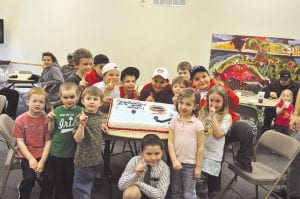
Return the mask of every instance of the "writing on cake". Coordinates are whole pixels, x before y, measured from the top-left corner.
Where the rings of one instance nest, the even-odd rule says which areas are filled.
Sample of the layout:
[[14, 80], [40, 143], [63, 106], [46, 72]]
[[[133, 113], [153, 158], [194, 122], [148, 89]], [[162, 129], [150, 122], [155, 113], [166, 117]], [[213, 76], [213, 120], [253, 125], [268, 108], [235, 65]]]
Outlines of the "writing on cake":
[[135, 109], [144, 110], [144, 107], [147, 105], [139, 101], [126, 101], [119, 99], [117, 99], [116, 102], [117, 102], [117, 106], [124, 106], [129, 109]]

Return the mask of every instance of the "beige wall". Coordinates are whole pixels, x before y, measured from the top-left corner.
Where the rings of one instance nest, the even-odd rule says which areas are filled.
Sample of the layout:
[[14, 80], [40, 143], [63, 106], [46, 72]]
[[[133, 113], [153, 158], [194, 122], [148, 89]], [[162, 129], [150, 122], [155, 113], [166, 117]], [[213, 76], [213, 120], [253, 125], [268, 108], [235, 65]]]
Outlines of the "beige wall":
[[0, 44], [0, 59], [39, 63], [42, 51], [51, 51], [56, 55], [60, 63], [64, 65], [66, 54], [78, 48], [83, 47], [91, 50], [93, 54], [103, 53], [109, 56], [113, 62], [117, 63], [123, 68], [127, 66], [138, 66], [142, 71], [140, 85], [150, 80], [151, 74], [155, 67], [162, 66], [167, 67], [173, 77], [176, 73], [176, 66], [180, 61], [189, 60], [193, 65], [198, 64], [208, 65], [209, 61], [211, 37], [212, 33], [239, 34], [280, 37], [287, 38], [300, 38], [300, 26], [298, 25], [300, 0], [253, 0], [249, 1], [241, 0], [188, 0], [188, 6], [183, 8], [163, 7], [153, 7], [150, 0], [145, 0], [145, 5], [141, 7], [141, 0], [26, 0], [0, 0], [0, 18], [5, 18], [5, 44]]

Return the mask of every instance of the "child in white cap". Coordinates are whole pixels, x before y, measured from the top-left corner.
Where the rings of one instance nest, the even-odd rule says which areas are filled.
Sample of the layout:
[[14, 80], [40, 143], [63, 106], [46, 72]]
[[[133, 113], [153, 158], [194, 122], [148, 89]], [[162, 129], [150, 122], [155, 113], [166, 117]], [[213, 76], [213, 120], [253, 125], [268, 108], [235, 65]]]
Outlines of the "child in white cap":
[[119, 80], [120, 70], [116, 63], [108, 63], [103, 67], [102, 71], [103, 77], [103, 81], [97, 83], [92, 86], [94, 86], [98, 88], [103, 92], [104, 96], [104, 102], [109, 102], [114, 98], [120, 98], [119, 84]]
[[154, 70], [152, 77], [152, 82], [149, 83], [144, 86], [140, 94], [139, 100], [156, 102], [172, 104], [172, 96], [173, 98], [172, 88], [170, 84], [169, 83], [169, 73], [166, 68], [160, 67]]

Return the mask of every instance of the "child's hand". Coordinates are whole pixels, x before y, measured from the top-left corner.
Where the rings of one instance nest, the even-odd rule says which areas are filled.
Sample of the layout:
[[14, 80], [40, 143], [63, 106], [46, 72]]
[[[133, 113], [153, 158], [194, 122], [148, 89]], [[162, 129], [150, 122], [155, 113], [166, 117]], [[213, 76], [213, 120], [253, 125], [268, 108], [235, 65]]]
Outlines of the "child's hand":
[[300, 129], [300, 117], [292, 117], [289, 126], [290, 124], [290, 127], [292, 131], [296, 131]]
[[277, 99], [277, 93], [275, 92], [270, 92], [270, 97], [274, 99]]
[[51, 109], [51, 111], [49, 112], [47, 116], [48, 116], [49, 120], [52, 121], [54, 120], [56, 116], [54, 112], [54, 107], [52, 104]]
[[194, 178], [200, 178], [201, 176], [201, 169], [198, 167], [196, 167], [194, 171]]
[[140, 95], [140, 93], [138, 89], [135, 89], [134, 92], [134, 99], [139, 99]]
[[151, 94], [147, 97], [145, 101], [150, 102], [154, 102], [155, 101], [153, 95], [152, 91]]
[[105, 125], [103, 125], [102, 128], [102, 132], [108, 134], [109, 134], [109, 131], [107, 126]]
[[283, 107], [286, 108], [288, 108], [290, 106], [290, 102], [286, 101], [286, 103], [285, 101]]
[[37, 160], [34, 158], [32, 158], [28, 160], [29, 162], [29, 167], [35, 171], [36, 171], [38, 164]]
[[108, 84], [106, 84], [105, 89], [110, 91], [113, 90], [115, 85], [113, 84], [113, 80], [112, 78]]
[[86, 126], [87, 120], [88, 120], [88, 116], [86, 115], [85, 114], [83, 109], [82, 112], [80, 116], [80, 124], [84, 126]]
[[82, 88], [86, 88], [88, 86], [88, 82], [83, 78], [79, 83], [79, 87]]
[[172, 99], [173, 104], [176, 104], [177, 102], [177, 98], [178, 100], [179, 93], [175, 93], [175, 94]]
[[141, 159], [138, 163], [135, 169], [136, 174], [140, 177], [144, 172], [146, 169], [145, 164], [142, 157], [141, 158]]
[[211, 106], [209, 108], [209, 112], [211, 116], [214, 116], [216, 109], [215, 111], [215, 107]]
[[36, 170], [34, 171], [39, 174], [42, 173], [43, 169], [44, 171], [45, 162], [41, 160], [39, 161], [38, 161]]
[[177, 160], [176, 160], [172, 163], [173, 165], [174, 170], [179, 171], [181, 168], [182, 170], [182, 164]]

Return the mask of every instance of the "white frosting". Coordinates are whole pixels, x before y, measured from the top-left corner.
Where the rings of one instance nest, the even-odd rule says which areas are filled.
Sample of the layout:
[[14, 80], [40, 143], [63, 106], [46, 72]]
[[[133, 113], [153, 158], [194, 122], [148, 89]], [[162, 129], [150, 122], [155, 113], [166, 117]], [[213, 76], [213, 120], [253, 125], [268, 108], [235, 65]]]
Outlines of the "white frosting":
[[129, 99], [115, 98], [112, 105], [108, 121], [108, 127], [111, 128], [124, 129], [140, 131], [140, 130], [145, 131], [151, 131], [168, 132], [170, 119], [176, 117], [177, 113], [174, 105], [170, 104], [166, 104], [153, 102], [149, 102], [134, 100]]

